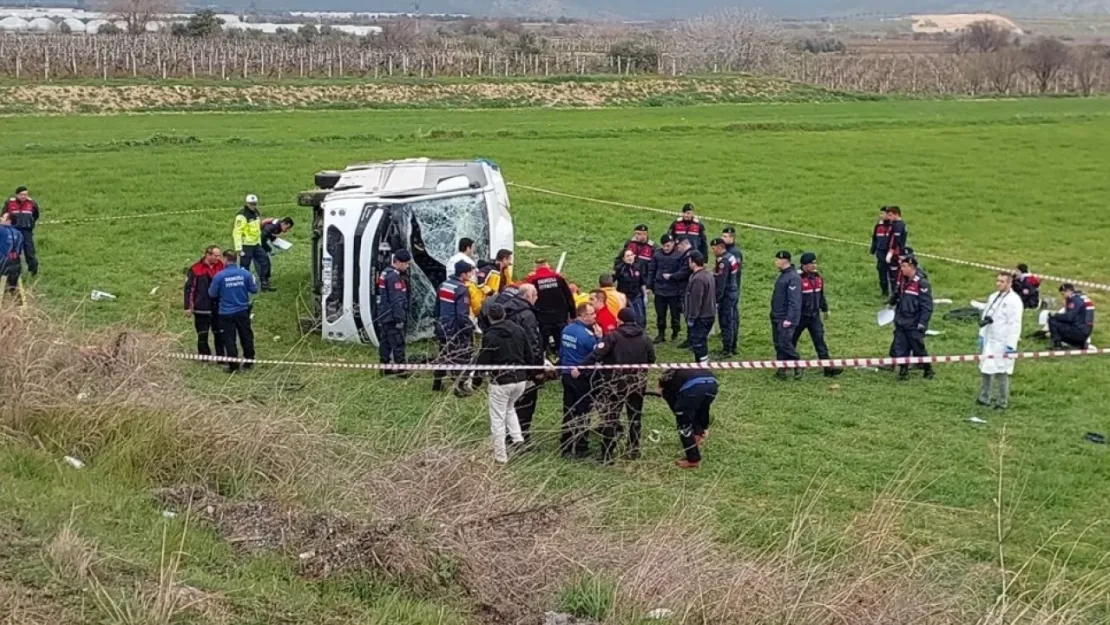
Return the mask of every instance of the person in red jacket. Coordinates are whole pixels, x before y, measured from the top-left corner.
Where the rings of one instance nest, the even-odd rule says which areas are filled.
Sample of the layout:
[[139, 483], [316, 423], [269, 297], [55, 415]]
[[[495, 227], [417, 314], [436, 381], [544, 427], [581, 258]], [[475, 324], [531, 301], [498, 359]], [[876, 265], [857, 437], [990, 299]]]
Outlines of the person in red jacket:
[[214, 334], [215, 352], [217, 356], [225, 356], [223, 335], [218, 318], [218, 301], [209, 297], [209, 287], [215, 275], [225, 268], [221, 250], [217, 245], [206, 248], [204, 256], [186, 271], [187, 279], [184, 288], [184, 307], [186, 316], [192, 316], [197, 337], [197, 353], [205, 356], [213, 354], [208, 344], [208, 337], [210, 333]]
[[15, 191], [15, 195], [8, 200], [3, 210], [9, 214], [12, 226], [17, 229], [22, 236], [22, 256], [27, 265], [29, 273], [33, 276], [37, 275], [39, 265], [34, 239], [34, 229], [40, 216], [40, 209], [36, 202], [30, 197], [26, 186], [19, 186]]

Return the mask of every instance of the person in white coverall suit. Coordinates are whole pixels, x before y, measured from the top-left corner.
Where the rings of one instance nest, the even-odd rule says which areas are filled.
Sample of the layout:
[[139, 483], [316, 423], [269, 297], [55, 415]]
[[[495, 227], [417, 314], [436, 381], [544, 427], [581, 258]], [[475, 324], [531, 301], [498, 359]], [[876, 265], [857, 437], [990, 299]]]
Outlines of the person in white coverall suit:
[[[1013, 355], [1017, 353], [1017, 346], [1021, 334], [1024, 306], [1020, 296], [1012, 290], [1012, 276], [1007, 273], [999, 273], [996, 279], [996, 291], [989, 297], [980, 319], [979, 344], [983, 358], [980, 362], [981, 388], [978, 403], [983, 406], [993, 406], [1000, 410], [1006, 409], [1009, 401], [1010, 383], [1015, 365]], [[997, 389], [997, 397], [992, 403], [992, 387]]]

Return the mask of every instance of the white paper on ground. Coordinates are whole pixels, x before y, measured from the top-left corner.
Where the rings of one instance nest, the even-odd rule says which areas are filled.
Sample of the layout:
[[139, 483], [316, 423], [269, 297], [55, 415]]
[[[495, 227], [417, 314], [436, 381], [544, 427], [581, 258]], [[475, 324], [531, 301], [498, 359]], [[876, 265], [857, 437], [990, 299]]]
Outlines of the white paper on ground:
[[939, 336], [945, 333], [943, 331], [933, 330], [926, 330], [925, 334], [927, 335], [925, 336]]
[[279, 237], [274, 239], [273, 243], [273, 247], [280, 251], [287, 251], [293, 247], [294, 244]]
[[885, 326], [890, 324], [894, 321], [895, 315], [895, 311], [889, 308], [885, 308], [877, 312], [877, 322], [879, 326]]
[[65, 456], [64, 461], [72, 467], [76, 469], [82, 469], [85, 465], [82, 461], [72, 456]]
[[112, 294], [105, 292], [97, 290], [92, 290], [90, 297], [93, 301], [115, 300], [116, 296]]
[[953, 299], [943, 298], [941, 299], [936, 299], [934, 300], [934, 304], [940, 304], [949, 305], [953, 304]]

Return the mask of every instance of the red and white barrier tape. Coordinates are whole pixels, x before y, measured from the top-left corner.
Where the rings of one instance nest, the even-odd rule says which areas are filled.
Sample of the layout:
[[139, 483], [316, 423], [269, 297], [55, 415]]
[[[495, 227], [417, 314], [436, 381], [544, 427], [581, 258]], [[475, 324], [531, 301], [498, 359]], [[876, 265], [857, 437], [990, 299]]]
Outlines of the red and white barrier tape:
[[[854, 368], [930, 364], [948, 364], [974, 362], [994, 357], [977, 354], [963, 354], [920, 357], [886, 357], [788, 361], [766, 360], [724, 361], [701, 364], [691, 362], [619, 365], [595, 365], [578, 367], [582, 370], [650, 370], [683, 369], [742, 370], [759, 369], [763, 370], [825, 368]], [[436, 364], [430, 363], [406, 364], [357, 363], [338, 361], [309, 361], [237, 358], [180, 353], [169, 353], [166, 357], [182, 360], [227, 363], [328, 368], [358, 370], [397, 371], [493, 371], [506, 369], [501, 366], [466, 364]], [[1110, 355], [1110, 348], [1080, 350], [1056, 350], [1014, 353], [1004, 358], [1017, 360], [1104, 355]], [[552, 368], [539, 365], [512, 366], [511, 370], [543, 370]], [[555, 367], [555, 369], [566, 371], [572, 367]]]
[[[127, 215], [111, 215], [96, 217], [73, 219], [56, 219], [39, 221], [38, 225], [64, 225], [135, 219], [151, 218], [178, 215], [200, 214], [210, 212], [238, 210], [225, 207], [207, 208], [151, 213]], [[273, 208], [298, 205], [295, 203], [270, 204], [265, 208]]]
[[[871, 247], [868, 243], [775, 227], [707, 216], [699, 215], [699, 220], [719, 222], [746, 228], [768, 232], [862, 247]], [[677, 211], [582, 196], [513, 182], [507, 185], [539, 193], [594, 203], [675, 216]], [[915, 251], [916, 256], [954, 264], [1000, 272], [1012, 272], [1013, 268], [1008, 268]], [[1031, 274], [1042, 280], [1060, 283], [1071, 283], [1075, 286], [1110, 291], [1110, 284], [1103, 284], [1084, 280], [1041, 274]]]

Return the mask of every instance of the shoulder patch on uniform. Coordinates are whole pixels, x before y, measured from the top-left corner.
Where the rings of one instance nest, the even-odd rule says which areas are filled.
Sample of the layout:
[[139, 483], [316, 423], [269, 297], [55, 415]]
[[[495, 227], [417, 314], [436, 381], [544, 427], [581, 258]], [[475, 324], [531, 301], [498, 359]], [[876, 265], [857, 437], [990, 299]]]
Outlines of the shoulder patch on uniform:
[[399, 290], [403, 290], [404, 289], [404, 285], [403, 281], [399, 281], [395, 282], [395, 289]]
[[605, 345], [604, 341], [599, 341], [597, 344], [595, 349], [602, 349], [606, 346]]

